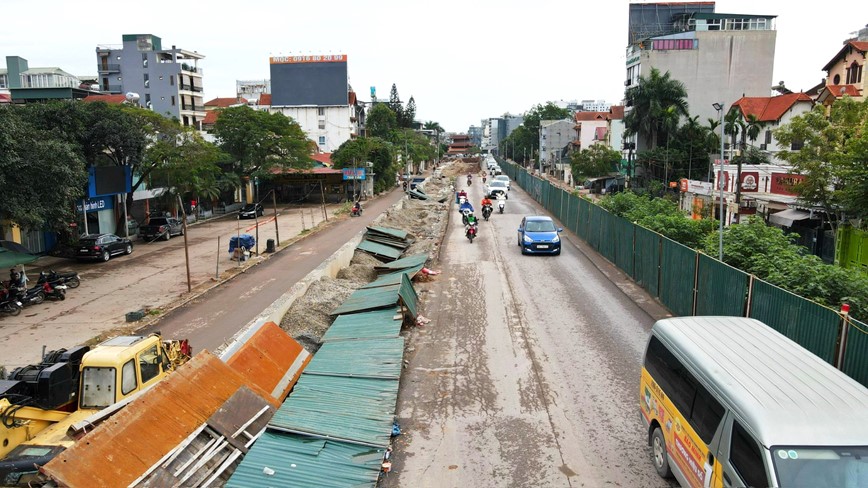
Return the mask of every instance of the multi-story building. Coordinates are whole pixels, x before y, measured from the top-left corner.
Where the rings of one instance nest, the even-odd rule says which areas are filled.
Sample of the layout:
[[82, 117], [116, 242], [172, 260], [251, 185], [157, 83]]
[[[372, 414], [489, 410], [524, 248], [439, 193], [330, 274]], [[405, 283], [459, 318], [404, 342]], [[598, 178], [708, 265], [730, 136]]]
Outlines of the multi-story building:
[[834, 57], [823, 68], [826, 73], [825, 85], [820, 91], [817, 98], [818, 102], [830, 107], [835, 100], [845, 95], [860, 100], [864, 99], [868, 85], [868, 73], [863, 73], [866, 63], [866, 56], [868, 56], [868, 34], [864, 34], [865, 39], [859, 38], [847, 41]]
[[67, 99], [80, 99], [98, 91], [85, 79], [71, 74], [58, 67], [40, 67], [30, 68], [27, 60], [18, 56], [6, 56], [6, 69], [0, 69], [0, 102], [10, 103], [24, 103], [32, 101]]
[[251, 106], [257, 105], [262, 94], [271, 94], [271, 82], [267, 79], [260, 80], [236, 80], [236, 97], [246, 99]]
[[[698, 116], [698, 120], [717, 119], [718, 114], [713, 104], [729, 106], [740, 98], [768, 96], [772, 82], [776, 36], [774, 21], [776, 16], [768, 15], [719, 14], [714, 12], [714, 2], [697, 2], [630, 4], [625, 86], [628, 91], [638, 85], [640, 76], [648, 76], [653, 67], [685, 85], [690, 116]], [[644, 149], [645, 137], [637, 137], [637, 149]]]
[[564, 170], [564, 166], [568, 166], [569, 159], [567, 155], [569, 147], [575, 136], [574, 123], [572, 119], [564, 119], [562, 120], [541, 120], [539, 138], [538, 142], [539, 146], [539, 159], [544, 171], [548, 171], [552, 174], [562, 177]]
[[348, 81], [348, 56], [343, 54], [333, 55], [301, 56], [279, 56], [270, 58], [271, 88], [270, 111], [281, 113], [295, 120], [317, 145], [321, 152], [331, 153], [346, 141], [364, 135], [365, 110]]
[[523, 116], [515, 116], [507, 113], [501, 117], [484, 119], [482, 122], [482, 135], [481, 148], [485, 151], [490, 151], [497, 152], [502, 141], [506, 140], [509, 135], [522, 124], [524, 120]]
[[468, 129], [468, 135], [470, 138], [472, 144], [476, 146], [482, 147], [483, 130], [481, 126], [470, 126]]
[[578, 108], [578, 111], [593, 112], [608, 112], [611, 106], [609, 103], [603, 100], [582, 100]]
[[170, 49], [163, 49], [161, 38], [150, 34], [124, 34], [122, 45], [97, 45], [96, 52], [100, 84], [104, 92], [113, 93], [133, 92], [139, 95], [139, 103], [144, 107], [170, 118], [177, 118], [183, 126], [199, 127], [206, 114], [203, 99], [203, 71], [198, 62], [206, 57], [198, 52], [180, 49], [173, 45]]

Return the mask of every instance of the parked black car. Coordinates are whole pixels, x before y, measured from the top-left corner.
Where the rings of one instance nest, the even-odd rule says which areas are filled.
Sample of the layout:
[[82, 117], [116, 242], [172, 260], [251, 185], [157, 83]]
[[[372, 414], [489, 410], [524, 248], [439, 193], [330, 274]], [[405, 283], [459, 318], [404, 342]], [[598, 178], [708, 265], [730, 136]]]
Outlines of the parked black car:
[[238, 217], [239, 219], [254, 218], [258, 215], [259, 217], [263, 216], [264, 209], [262, 205], [257, 203], [258, 204], [247, 204], [239, 210]]
[[168, 241], [173, 235], [184, 235], [184, 229], [182, 221], [178, 219], [170, 217], [151, 217], [146, 224], [139, 227], [139, 236], [144, 239], [157, 238], [161, 238]]
[[79, 259], [97, 259], [108, 262], [111, 256], [122, 254], [131, 254], [133, 249], [132, 242], [128, 239], [111, 234], [104, 233], [102, 234], [90, 234], [82, 236], [79, 241], [79, 249], [76, 257]]

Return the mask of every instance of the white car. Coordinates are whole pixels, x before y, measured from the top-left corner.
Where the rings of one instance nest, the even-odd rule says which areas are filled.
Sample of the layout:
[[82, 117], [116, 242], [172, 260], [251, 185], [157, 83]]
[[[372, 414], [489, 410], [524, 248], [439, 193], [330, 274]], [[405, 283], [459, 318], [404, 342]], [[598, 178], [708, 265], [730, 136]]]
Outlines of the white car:
[[497, 198], [498, 194], [502, 194], [508, 200], [508, 187], [506, 183], [502, 181], [496, 181], [492, 180], [487, 186], [486, 184], [485, 192], [486, 196], [493, 198]]
[[507, 175], [498, 175], [494, 177], [492, 181], [502, 181], [506, 183], [507, 191], [509, 191], [511, 186], [509, 178]]

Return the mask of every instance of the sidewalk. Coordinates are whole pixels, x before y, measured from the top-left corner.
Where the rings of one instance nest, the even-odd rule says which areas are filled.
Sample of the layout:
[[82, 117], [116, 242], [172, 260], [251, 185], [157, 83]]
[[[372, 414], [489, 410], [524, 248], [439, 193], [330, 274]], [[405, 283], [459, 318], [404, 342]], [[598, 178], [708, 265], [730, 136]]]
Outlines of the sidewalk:
[[[194, 300], [202, 294], [271, 257], [265, 251], [267, 239], [278, 239], [277, 252], [302, 238], [348, 218], [348, 214], [336, 215], [342, 204], [326, 205], [328, 219], [326, 223], [321, 206], [279, 206], [276, 227], [273, 212], [267, 209], [265, 215], [258, 219], [258, 228], [254, 219], [238, 220], [232, 214], [202, 221], [188, 226], [186, 239], [189, 258], [190, 292], [188, 287], [184, 237], [175, 237], [168, 241], [147, 242], [135, 239], [132, 255], [114, 257], [108, 262], [78, 262], [68, 259], [45, 256], [24, 267], [32, 283], [37, 279], [39, 271], [51, 269], [79, 271], [82, 281], [80, 288], [68, 290], [66, 301], [49, 301], [25, 308], [18, 317], [0, 316], [0, 366], [11, 368], [39, 362], [44, 346], [47, 351], [95, 341], [102, 337], [132, 332], [176, 307]], [[229, 238], [240, 233], [256, 234], [258, 229], [259, 254], [242, 263], [230, 260]], [[142, 311], [146, 320], [126, 323], [126, 313]]]

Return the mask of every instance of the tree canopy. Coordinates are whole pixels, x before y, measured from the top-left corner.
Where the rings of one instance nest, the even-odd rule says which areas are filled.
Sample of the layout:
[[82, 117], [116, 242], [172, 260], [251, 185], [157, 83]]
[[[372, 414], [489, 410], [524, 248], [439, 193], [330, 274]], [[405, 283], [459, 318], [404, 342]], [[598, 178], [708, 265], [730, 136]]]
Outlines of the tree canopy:
[[223, 109], [214, 127], [213, 134], [217, 138], [219, 147], [231, 157], [231, 169], [238, 177], [270, 177], [270, 170], [275, 167], [304, 169], [310, 167], [311, 143], [298, 123], [280, 113], [271, 113], [255, 110], [245, 105]]
[[[804, 203], [823, 208], [828, 216], [835, 216], [829, 222], [834, 228], [837, 222], [842, 222], [846, 219], [862, 219], [863, 227], [868, 219], [868, 100], [856, 101], [847, 96], [833, 103], [828, 117], [822, 105], [815, 106], [813, 110], [797, 117], [774, 132], [776, 138], [783, 149], [777, 153], [778, 157], [788, 162], [795, 172], [804, 176], [804, 180], [793, 188]], [[794, 144], [801, 145], [801, 149], [790, 149]]]
[[359, 167], [369, 161], [373, 164], [371, 171], [376, 176], [374, 190], [378, 192], [386, 190], [393, 185], [392, 175], [399, 171], [392, 145], [383, 139], [376, 137], [367, 137], [346, 141], [336, 150], [332, 154], [331, 158], [335, 168], [346, 168], [355, 166]]
[[628, 89], [626, 93], [626, 104], [633, 108], [625, 115], [624, 122], [627, 136], [637, 134], [646, 140], [646, 146], [652, 149], [658, 145], [665, 142], [677, 127], [680, 118], [689, 116], [686, 90], [682, 82], [672, 79], [668, 71], [662, 75], [656, 68], [652, 68], [647, 78], [641, 75], [637, 87]]
[[615, 171], [621, 160], [621, 153], [610, 148], [604, 144], [593, 144], [588, 148], [571, 154], [571, 159], [570, 163], [574, 181], [578, 181], [588, 178], [607, 175]]

